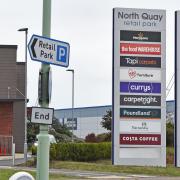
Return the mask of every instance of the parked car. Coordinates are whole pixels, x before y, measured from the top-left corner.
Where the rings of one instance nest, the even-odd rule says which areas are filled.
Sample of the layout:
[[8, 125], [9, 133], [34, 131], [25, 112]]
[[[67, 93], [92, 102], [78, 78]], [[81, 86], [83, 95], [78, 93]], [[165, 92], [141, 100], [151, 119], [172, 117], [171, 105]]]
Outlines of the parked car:
[[[49, 140], [51, 144], [53, 143], [57, 143], [55, 137], [53, 135], [49, 134]], [[38, 146], [38, 140], [36, 140], [33, 145], [36, 146]], [[37, 139], [37, 138], [36, 137], [36, 139]]]

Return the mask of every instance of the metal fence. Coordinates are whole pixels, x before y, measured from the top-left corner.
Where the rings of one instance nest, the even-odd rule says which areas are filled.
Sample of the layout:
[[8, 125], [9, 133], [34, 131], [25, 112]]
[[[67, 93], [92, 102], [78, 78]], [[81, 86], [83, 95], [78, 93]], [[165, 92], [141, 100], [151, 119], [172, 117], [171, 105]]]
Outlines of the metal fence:
[[0, 156], [11, 156], [12, 155], [13, 141], [13, 136], [8, 136], [0, 135]]

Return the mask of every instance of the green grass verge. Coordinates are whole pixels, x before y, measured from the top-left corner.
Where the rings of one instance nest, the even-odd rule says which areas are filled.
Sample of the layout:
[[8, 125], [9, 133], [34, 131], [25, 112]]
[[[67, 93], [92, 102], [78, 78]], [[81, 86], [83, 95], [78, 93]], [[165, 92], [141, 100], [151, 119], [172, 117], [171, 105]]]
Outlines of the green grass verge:
[[129, 166], [113, 166], [110, 161], [90, 163], [79, 162], [57, 161], [53, 161], [50, 166], [51, 168], [55, 168], [59, 169], [61, 168], [65, 169], [80, 170], [85, 170], [103, 172], [114, 172], [119, 173], [138, 174], [155, 175], [162, 176], [180, 176], [180, 170], [171, 165], [169, 165], [165, 168], [159, 167], [147, 167]]
[[[91, 171], [119, 173], [136, 174], [154, 175], [159, 176], [180, 176], [180, 172], [179, 168], [175, 168], [173, 164], [174, 155], [174, 151], [172, 147], [168, 147], [167, 150], [167, 164], [168, 164], [166, 168], [158, 167], [148, 167], [128, 166], [115, 166], [111, 165], [111, 161], [109, 160], [103, 160], [95, 162], [82, 162], [62, 161], [51, 161], [50, 164], [50, 168], [61, 169], [81, 170], [86, 170]], [[31, 166], [34, 164], [33, 161], [29, 161], [27, 164], [27, 166]], [[54, 180], [56, 178], [52, 179]]]
[[[19, 172], [20, 172], [20, 170], [6, 169], [0, 169], [0, 180], [8, 180], [14, 173]], [[73, 179], [78, 179], [77, 177], [67, 176], [66, 176], [59, 174], [50, 174], [50, 178], [48, 179], [53, 180], [57, 180], [62, 179], [60, 180]], [[35, 179], [36, 174], [35, 176], [35, 172], [27, 172], [30, 173]]]
[[60, 168], [78, 170], [87, 170], [91, 171], [108, 172], [124, 173], [133, 174], [145, 174], [149, 175], [166, 176], [180, 176], [180, 172], [179, 168], [175, 168], [173, 164], [174, 158], [174, 149], [171, 147], [167, 147], [167, 164], [168, 164], [166, 168], [158, 167], [148, 167], [128, 166], [115, 166], [111, 165], [111, 161], [109, 160], [105, 160], [99, 161], [92, 163], [82, 162], [62, 161], [54, 161], [50, 163], [50, 167], [53, 168], [59, 169]]

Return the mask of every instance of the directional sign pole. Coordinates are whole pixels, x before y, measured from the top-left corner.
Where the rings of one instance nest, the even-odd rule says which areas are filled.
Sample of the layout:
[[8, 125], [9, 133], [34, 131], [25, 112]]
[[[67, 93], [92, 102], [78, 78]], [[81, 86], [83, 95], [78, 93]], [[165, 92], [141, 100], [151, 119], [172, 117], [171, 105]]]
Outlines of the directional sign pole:
[[[48, 131], [48, 125], [40, 125], [40, 133], [38, 136], [38, 141], [37, 160], [37, 175], [36, 179], [39, 180], [49, 180], [49, 147], [50, 147]], [[43, 24], [42, 22], [43, 29], [43, 33], [42, 31], [43, 36], [50, 37], [51, 19], [51, 0], [43, 0]], [[41, 107], [48, 107], [49, 105], [47, 90], [48, 84], [47, 86], [48, 81], [48, 77], [50, 66], [51, 65], [43, 64], [43, 62], [41, 67], [42, 79], [42, 96]]]

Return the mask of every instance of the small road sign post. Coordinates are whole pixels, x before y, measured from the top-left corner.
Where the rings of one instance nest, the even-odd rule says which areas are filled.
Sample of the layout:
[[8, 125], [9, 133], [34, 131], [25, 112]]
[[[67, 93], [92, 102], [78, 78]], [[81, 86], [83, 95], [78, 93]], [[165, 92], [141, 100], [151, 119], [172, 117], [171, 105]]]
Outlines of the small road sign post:
[[69, 55], [70, 47], [69, 43], [41, 36], [37, 35], [32, 35], [32, 36], [28, 45], [29, 52], [32, 60], [37, 61], [44, 62], [42, 63], [52, 64], [60, 66], [67, 67], [69, 66]]
[[34, 114], [35, 122], [39, 121], [47, 122], [45, 123], [40, 123], [40, 132], [38, 136], [37, 135], [39, 144], [37, 150], [37, 169], [36, 180], [49, 180], [49, 153], [50, 145], [48, 131], [48, 123], [52, 124], [52, 118], [50, 118], [53, 114], [49, 107], [49, 103], [51, 98], [51, 87], [52, 83], [51, 79], [50, 64], [52, 64], [64, 67], [69, 67], [69, 59], [70, 47], [69, 43], [64, 42], [53, 39], [50, 39], [51, 23], [51, 0], [43, 0], [43, 9], [42, 32], [42, 36], [37, 35], [33, 35], [28, 45], [28, 49], [32, 60], [42, 62], [41, 66], [39, 80], [39, 103], [41, 107], [41, 113], [37, 108]]
[[42, 124], [51, 125], [52, 123], [53, 116], [54, 112], [54, 109], [52, 108], [48, 108], [36, 107], [32, 107], [31, 120], [32, 123]]

